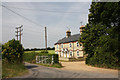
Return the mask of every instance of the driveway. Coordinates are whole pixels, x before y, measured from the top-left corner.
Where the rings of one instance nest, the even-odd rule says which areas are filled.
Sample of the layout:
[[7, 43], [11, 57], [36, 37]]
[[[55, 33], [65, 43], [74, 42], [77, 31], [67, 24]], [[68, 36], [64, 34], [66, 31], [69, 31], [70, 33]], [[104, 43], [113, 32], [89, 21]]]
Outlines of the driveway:
[[62, 63], [64, 67], [62, 68], [55, 68], [47, 67], [39, 65], [34, 64], [26, 63], [26, 67], [29, 69], [30, 73], [30, 74], [27, 75], [22, 77], [17, 77], [20, 78], [118, 78], [118, 70], [106, 69], [93, 67], [85, 65], [84, 62], [60, 62]]
[[[114, 77], [118, 77], [118, 70], [110, 69], [101, 68], [89, 66], [85, 64], [85, 61], [81, 61], [79, 62], [61, 62], [64, 67], [63, 69], [62, 67], [62, 70], [66, 70], [80, 72], [84, 72], [97, 73], [101, 73], [105, 75], [107, 75], [105, 74], [114, 75]], [[96, 76], [97, 76], [97, 75], [96, 74]], [[101, 76], [102, 76], [102, 75], [101, 74]]]

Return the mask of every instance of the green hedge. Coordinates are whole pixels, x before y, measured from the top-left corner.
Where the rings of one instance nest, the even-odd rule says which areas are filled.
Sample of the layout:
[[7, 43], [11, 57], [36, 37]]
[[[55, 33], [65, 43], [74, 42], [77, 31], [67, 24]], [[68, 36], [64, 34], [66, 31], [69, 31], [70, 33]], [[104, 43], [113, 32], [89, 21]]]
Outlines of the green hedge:
[[27, 62], [34, 63], [36, 58], [36, 55], [39, 53], [35, 53], [34, 51], [29, 53], [24, 53], [23, 58], [24, 61]]
[[59, 63], [59, 59], [58, 54], [54, 54], [44, 53], [40, 53], [36, 52], [32, 51], [34, 52], [24, 53], [23, 58], [24, 61], [26, 62], [35, 63], [36, 61], [36, 56], [49, 56], [51, 58], [48, 60], [50, 64], [52, 61], [52, 57], [53, 55], [54, 63], [54, 64]]

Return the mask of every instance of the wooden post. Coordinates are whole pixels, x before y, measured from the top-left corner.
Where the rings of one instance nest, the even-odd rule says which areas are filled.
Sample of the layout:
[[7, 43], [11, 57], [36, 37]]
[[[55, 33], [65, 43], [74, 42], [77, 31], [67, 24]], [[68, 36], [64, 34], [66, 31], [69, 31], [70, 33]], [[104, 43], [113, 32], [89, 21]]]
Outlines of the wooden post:
[[17, 31], [16, 30], [17, 36], [16, 34], [17, 37], [17, 41], [18, 39], [18, 35], [19, 37], [19, 41], [21, 44], [21, 39], [22, 33], [20, 33], [24, 30], [20, 28], [24, 27], [23, 26], [22, 24], [20, 27], [16, 27]]
[[43, 56], [41, 56], [42, 58], [42, 65], [43, 63]]
[[45, 65], [46, 63], [46, 59], [47, 59], [45, 55]]
[[17, 36], [16, 34], [17, 37], [17, 41], [18, 39], [18, 28], [16, 26], [17, 32], [16, 30]]
[[20, 29], [24, 26], [22, 24], [19, 28], [20, 30], [20, 44], [21, 42], [21, 35], [22, 35], [21, 31], [23, 31], [23, 29]]
[[52, 54], [52, 60], [51, 64], [55, 63], [54, 62], [54, 59]]
[[45, 42], [46, 52], [47, 50], [47, 30], [45, 26]]

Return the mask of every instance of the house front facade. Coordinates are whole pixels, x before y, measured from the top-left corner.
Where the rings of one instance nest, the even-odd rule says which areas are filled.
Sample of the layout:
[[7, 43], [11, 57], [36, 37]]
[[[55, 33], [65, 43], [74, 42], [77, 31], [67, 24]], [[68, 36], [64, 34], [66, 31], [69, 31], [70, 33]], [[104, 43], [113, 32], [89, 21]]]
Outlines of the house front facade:
[[80, 34], [71, 35], [71, 31], [69, 30], [67, 31], [66, 32], [66, 37], [63, 38], [57, 41], [57, 43], [55, 43], [55, 53], [59, 55], [60, 58], [74, 58], [78, 59], [79, 58], [84, 57], [83, 52], [84, 54], [83, 49], [83, 44], [78, 42], [79, 38], [80, 38]]

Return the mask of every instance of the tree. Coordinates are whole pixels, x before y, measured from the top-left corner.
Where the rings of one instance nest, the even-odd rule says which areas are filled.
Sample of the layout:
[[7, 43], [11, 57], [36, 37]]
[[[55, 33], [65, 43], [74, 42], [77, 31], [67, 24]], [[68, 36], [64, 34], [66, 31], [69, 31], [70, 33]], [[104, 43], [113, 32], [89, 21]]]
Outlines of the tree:
[[17, 62], [18, 63], [22, 63], [23, 59], [23, 50], [24, 52], [22, 45], [18, 42], [20, 41], [16, 41], [15, 39], [13, 39], [9, 41], [3, 45], [2, 54], [3, 59], [6, 59], [9, 63], [13, 63]]
[[102, 3], [96, 2], [92, 2], [91, 7], [89, 10], [90, 11], [89, 18], [88, 22], [89, 22], [85, 27], [81, 36], [80, 41], [83, 42], [84, 50], [86, 54], [88, 54], [86, 61], [87, 64], [96, 65], [100, 65], [110, 67], [110, 66], [117, 67], [120, 65], [120, 54], [118, 47], [119, 45], [118, 38], [120, 34], [119, 30], [120, 22], [120, 2], [113, 2], [115, 3], [107, 2]]

